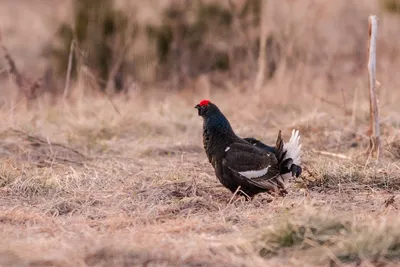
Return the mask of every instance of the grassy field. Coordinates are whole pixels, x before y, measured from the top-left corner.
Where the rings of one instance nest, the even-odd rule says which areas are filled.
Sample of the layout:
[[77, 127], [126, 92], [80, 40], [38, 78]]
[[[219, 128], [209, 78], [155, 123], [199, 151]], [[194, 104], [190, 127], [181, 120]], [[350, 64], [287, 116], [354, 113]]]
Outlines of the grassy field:
[[[328, 60], [334, 74], [330, 81], [314, 66], [301, 65], [297, 70], [279, 69], [277, 76], [258, 92], [252, 90], [252, 79], [238, 86], [225, 79], [223, 88], [215, 88], [207, 77], [203, 77], [178, 93], [155, 86], [147, 90], [138, 89], [110, 99], [99, 96], [81, 96], [69, 101], [51, 105], [46, 97], [40, 97], [27, 106], [23, 100], [16, 100], [12, 96], [16, 87], [4, 72], [1, 83], [4, 94], [0, 96], [0, 266], [254, 266], [397, 266], [400, 262], [399, 194], [400, 190], [399, 85], [396, 36], [392, 17], [383, 17], [378, 62], [379, 98], [382, 132], [383, 158], [377, 165], [367, 152], [368, 147], [369, 107], [366, 68], [344, 75], [348, 61], [340, 52]], [[300, 130], [303, 147], [303, 174], [293, 185], [285, 198], [259, 194], [250, 203], [238, 198], [231, 199], [232, 194], [218, 182], [204, 152], [202, 142], [202, 121], [194, 107], [202, 98], [208, 98], [220, 107], [239, 136], [246, 137], [252, 136], [274, 145], [278, 131], [282, 130], [283, 137], [287, 141], [293, 128]], [[4, 33], [4, 41], [25, 73], [35, 73], [43, 62], [36, 64], [40, 43], [24, 48], [33, 34], [29, 31], [22, 31], [28, 22], [24, 20], [16, 26], [15, 17], [35, 18], [35, 10], [63, 18], [42, 1], [31, 1], [37, 9], [29, 9], [27, 1], [0, 1], [0, 12], [11, 11], [0, 24]], [[72, 90], [79, 96], [85, 85], [77, 84]], [[44, 39], [51, 36], [49, 29], [39, 34]], [[42, 29], [46, 23], [35, 19], [38, 28]], [[332, 37], [331, 47], [342, 38]], [[367, 1], [366, 7], [373, 6], [372, 1]]]
[[[218, 183], [202, 149], [201, 130], [202, 121], [193, 107], [197, 101], [195, 97], [190, 101], [178, 96], [171, 96], [162, 101], [156, 100], [144, 101], [140, 95], [132, 95], [130, 101], [114, 99], [120, 109], [121, 115], [114, 111], [108, 101], [101, 99], [80, 100], [73, 106], [50, 107], [43, 103], [37, 103], [37, 108], [28, 112], [22, 108], [2, 111], [0, 182], [0, 228], [0, 263], [4, 266], [215, 266], [297, 266], [301, 264], [306, 266], [348, 263], [354, 265], [397, 261], [400, 253], [400, 232], [398, 228], [399, 150], [395, 143], [385, 143], [385, 155], [382, 164], [376, 167], [365, 153], [369, 141], [363, 130], [367, 129], [367, 120], [355, 130], [351, 123], [351, 117], [335, 113], [335, 119], [330, 118], [334, 108], [321, 106], [309, 110], [302, 104], [294, 106], [284, 102], [275, 106], [271, 100], [262, 101], [231, 92], [228, 102], [224, 93], [211, 95], [214, 102], [219, 104], [240, 136], [255, 136], [269, 143], [274, 142], [278, 129], [282, 129], [285, 139], [289, 136], [291, 127], [300, 128], [304, 150], [304, 173], [285, 198], [274, 198], [261, 193], [251, 203], [239, 198], [230, 203], [231, 194]], [[344, 155], [349, 159], [342, 159], [321, 155], [321, 150]], [[385, 134], [385, 140], [397, 139], [393, 132]], [[366, 109], [358, 112], [367, 116]]]

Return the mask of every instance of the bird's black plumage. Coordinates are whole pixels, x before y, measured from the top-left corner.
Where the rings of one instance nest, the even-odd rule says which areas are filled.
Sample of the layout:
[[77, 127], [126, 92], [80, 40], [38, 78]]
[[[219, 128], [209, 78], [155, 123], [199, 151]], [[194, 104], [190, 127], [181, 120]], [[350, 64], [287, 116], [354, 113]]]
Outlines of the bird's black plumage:
[[262, 192], [277, 192], [283, 194], [287, 193], [281, 175], [280, 170], [283, 146], [277, 146], [271, 151], [253, 145], [235, 134], [229, 122], [216, 105], [206, 100], [204, 100], [194, 107], [198, 109], [198, 113], [203, 119], [203, 143], [206, 154], [215, 171], [216, 176], [222, 184], [232, 192], [235, 192], [239, 186], [241, 191], [247, 196], [251, 198], [255, 195]]
[[[301, 176], [302, 170], [301, 166], [294, 164], [292, 164], [289, 169], [287, 166], [289, 161], [283, 163], [281, 167], [281, 175], [288, 173], [289, 173], [293, 174], [291, 175], [297, 177]], [[275, 147], [272, 147], [267, 145], [263, 143], [259, 140], [255, 138], [251, 137], [243, 138], [243, 139], [255, 146], [267, 152], [274, 153], [277, 151]]]

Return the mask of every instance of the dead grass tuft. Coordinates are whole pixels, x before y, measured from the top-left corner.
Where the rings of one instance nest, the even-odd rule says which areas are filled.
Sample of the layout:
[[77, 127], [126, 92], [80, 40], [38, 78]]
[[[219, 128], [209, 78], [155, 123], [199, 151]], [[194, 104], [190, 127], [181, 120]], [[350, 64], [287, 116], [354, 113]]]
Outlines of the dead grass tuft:
[[275, 226], [271, 226], [258, 240], [259, 252], [262, 257], [272, 257], [278, 254], [293, 255], [311, 257], [307, 260], [337, 264], [353, 262], [358, 263], [365, 262], [371, 262], [375, 264], [395, 260], [400, 260], [400, 232], [392, 220], [385, 220], [361, 216], [350, 217], [342, 216], [333, 216], [328, 211], [322, 212], [309, 211], [304, 214], [293, 214]]
[[380, 166], [368, 165], [361, 165], [360, 163], [345, 161], [329, 161], [327, 160], [322, 163], [312, 164], [306, 168], [305, 179], [306, 184], [312, 187], [314, 186], [319, 187], [322, 189], [330, 189], [334, 188], [349, 189], [353, 188], [355, 190], [365, 187], [373, 187], [384, 188], [390, 190], [398, 190], [400, 187], [400, 180], [397, 174], [399, 169], [397, 164], [387, 161]]
[[77, 150], [60, 143], [53, 142], [48, 139], [42, 137], [29, 134], [19, 130], [11, 129], [2, 133], [3, 141], [3, 146], [4, 152], [8, 155], [13, 155], [17, 157], [18, 161], [25, 162], [36, 165], [38, 167], [50, 167], [54, 165], [82, 165], [82, 160], [86, 159], [87, 157]]
[[11, 161], [3, 161], [0, 165], [0, 188], [3, 187], [7, 186], [14, 182], [21, 174], [21, 173], [20, 169], [16, 166], [15, 167], [15, 163]]
[[9, 185], [10, 191], [23, 196], [29, 197], [37, 195], [37, 196], [41, 196], [50, 194], [54, 194], [62, 190], [61, 186], [58, 182], [59, 178], [52, 169], [42, 168], [44, 169], [38, 169], [32, 172], [23, 172], [21, 176], [18, 177]]

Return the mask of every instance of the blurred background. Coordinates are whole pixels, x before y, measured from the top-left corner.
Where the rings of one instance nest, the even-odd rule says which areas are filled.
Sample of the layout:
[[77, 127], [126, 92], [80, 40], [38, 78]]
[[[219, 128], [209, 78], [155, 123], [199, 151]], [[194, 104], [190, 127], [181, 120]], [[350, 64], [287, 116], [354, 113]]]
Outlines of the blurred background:
[[[131, 92], [153, 92], [155, 96], [173, 92], [186, 96], [194, 94], [207, 97], [214, 92], [255, 92], [260, 86], [255, 84], [260, 62], [264, 63], [262, 90], [277, 93], [288, 101], [296, 101], [292, 96], [302, 90], [302, 94], [335, 105], [332, 99], [336, 96], [341, 100], [356, 97], [356, 88], [363, 88], [357, 95], [368, 94], [367, 62], [368, 16], [374, 14], [379, 17], [377, 79], [389, 92], [395, 92], [400, 84], [400, 77], [396, 75], [400, 65], [398, 59], [400, 52], [400, 0], [317, 0], [287, 0], [275, 1], [249, 0], [153, 0], [139, 1], [117, 0], [0, 0], [0, 25], [3, 54], [0, 61], [2, 91], [1, 104], [6, 105], [12, 99], [23, 97], [30, 99], [46, 96], [56, 100], [68, 88], [67, 96], [72, 99], [92, 94], [127, 95]], [[260, 35], [265, 41], [266, 53], [260, 57]]]

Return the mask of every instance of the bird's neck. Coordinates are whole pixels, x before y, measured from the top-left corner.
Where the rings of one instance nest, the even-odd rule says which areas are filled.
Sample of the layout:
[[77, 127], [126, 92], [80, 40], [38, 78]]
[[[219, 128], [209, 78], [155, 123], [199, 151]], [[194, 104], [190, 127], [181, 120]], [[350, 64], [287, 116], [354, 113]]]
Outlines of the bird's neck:
[[235, 141], [240, 139], [234, 132], [229, 122], [224, 115], [222, 113], [207, 117], [204, 119], [203, 130], [203, 137], [204, 147], [206, 152], [209, 157], [215, 154], [225, 150], [225, 148]]
[[209, 118], [205, 118], [204, 125], [204, 130], [214, 133], [222, 138], [228, 138], [228, 139], [232, 138], [237, 137], [232, 128], [229, 122], [225, 116], [221, 113], [220, 113], [207, 117]]

